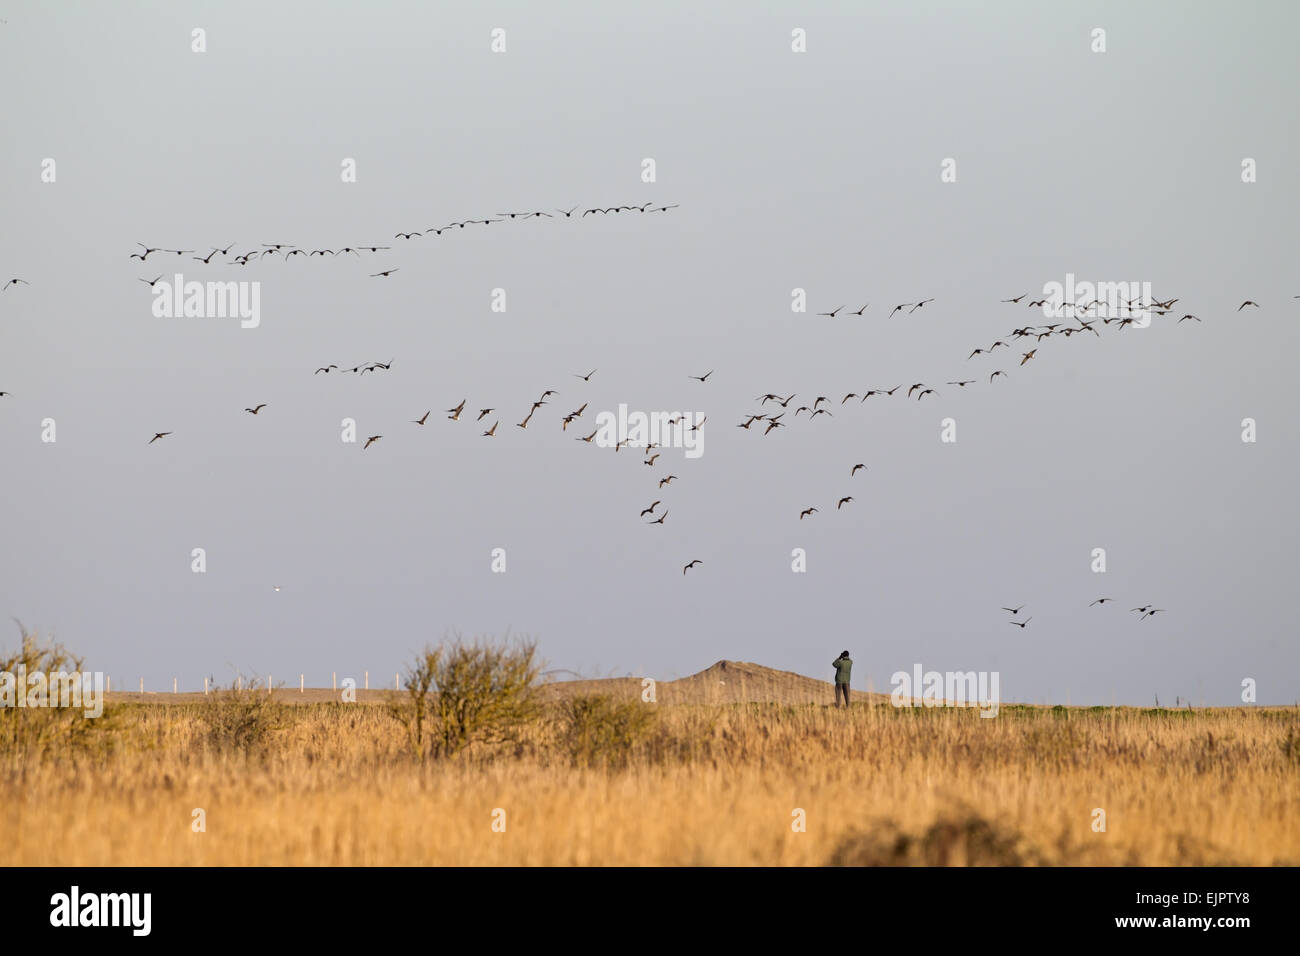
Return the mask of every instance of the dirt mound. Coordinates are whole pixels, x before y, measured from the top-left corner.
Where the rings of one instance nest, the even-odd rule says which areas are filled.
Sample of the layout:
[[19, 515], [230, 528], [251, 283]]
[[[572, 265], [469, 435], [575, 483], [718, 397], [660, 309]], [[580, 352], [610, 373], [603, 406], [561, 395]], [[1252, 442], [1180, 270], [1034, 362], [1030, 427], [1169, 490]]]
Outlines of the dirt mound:
[[[834, 686], [829, 682], [748, 662], [721, 660], [701, 672], [672, 681], [657, 681], [655, 687], [656, 701], [661, 704], [728, 704], [750, 702], [766, 702], [788, 704], [834, 704]], [[619, 698], [640, 698], [643, 689], [642, 678], [617, 678], [601, 680], [556, 681], [549, 686], [551, 692], [560, 695], [604, 694]], [[868, 695], [863, 691], [854, 690], [853, 700], [866, 700]], [[869, 695], [878, 699], [884, 695]]]

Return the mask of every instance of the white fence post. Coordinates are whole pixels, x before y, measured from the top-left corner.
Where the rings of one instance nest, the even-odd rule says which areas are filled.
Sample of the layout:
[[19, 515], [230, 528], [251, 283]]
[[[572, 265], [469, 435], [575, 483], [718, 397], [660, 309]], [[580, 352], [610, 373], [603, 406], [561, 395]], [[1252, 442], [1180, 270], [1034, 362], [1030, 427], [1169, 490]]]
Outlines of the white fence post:
[[364, 672], [364, 689], [368, 691], [369, 687], [368, 676], [368, 670]]
[[268, 674], [268, 695], [273, 694], [273, 682], [272, 675]]
[[300, 694], [305, 692], [305, 675], [300, 672]]
[[144, 691], [144, 681], [142, 676], [139, 681], [139, 690], [142, 695]]
[[204, 680], [204, 692], [205, 696], [208, 695], [209, 689], [209, 678], [205, 677]]
[[106, 692], [111, 692], [111, 674], [106, 677]]
[[400, 690], [399, 675], [396, 671], [395, 674], [395, 690]]
[[333, 690], [337, 692], [337, 676], [336, 672], [332, 672]]
[[177, 679], [175, 676], [173, 679], [173, 694], [177, 694]]

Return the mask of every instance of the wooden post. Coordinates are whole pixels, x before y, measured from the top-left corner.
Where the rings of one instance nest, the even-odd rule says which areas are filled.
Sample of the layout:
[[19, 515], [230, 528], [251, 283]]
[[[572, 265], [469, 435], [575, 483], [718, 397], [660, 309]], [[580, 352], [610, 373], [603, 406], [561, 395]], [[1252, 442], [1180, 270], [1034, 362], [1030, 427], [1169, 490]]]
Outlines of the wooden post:
[[173, 679], [173, 694], [177, 694], [177, 679], [175, 676]]
[[209, 689], [209, 678], [205, 677], [204, 680], [204, 692], [205, 696], [208, 695]]
[[368, 670], [364, 672], [364, 689], [368, 691], [369, 688], [368, 683]]
[[141, 677], [139, 681], [139, 691], [143, 695], [144, 685], [143, 677]]
[[333, 690], [337, 691], [337, 676], [336, 672], [332, 672]]
[[106, 677], [106, 692], [111, 692], [111, 675]]
[[305, 692], [305, 675], [300, 672], [300, 694]]
[[268, 695], [271, 695], [273, 692], [273, 680], [272, 675], [268, 674]]
[[399, 674], [395, 671], [395, 690], [400, 690], [400, 681]]

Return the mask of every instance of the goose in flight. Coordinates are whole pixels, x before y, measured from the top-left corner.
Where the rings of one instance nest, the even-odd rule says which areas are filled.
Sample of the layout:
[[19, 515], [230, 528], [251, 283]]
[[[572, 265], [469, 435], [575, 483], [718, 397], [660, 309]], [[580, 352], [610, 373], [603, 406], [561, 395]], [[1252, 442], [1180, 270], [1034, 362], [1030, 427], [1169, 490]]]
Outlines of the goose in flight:
[[661, 488], [665, 485], [671, 483], [677, 476], [671, 474], [659, 480], [659, 487]]
[[152, 287], [163, 278], [162, 274], [154, 279], [150, 280], [144, 278], [140, 278], [137, 280], [143, 282]]
[[842, 310], [844, 307], [843, 305], [829, 312], [821, 313], [815, 314], [819, 316], [835, 317], [838, 312]]
[[387, 277], [399, 270], [398, 268], [395, 268], [387, 270], [371, 275], [370, 277]]
[[423, 426], [426, 422], [431, 410], [427, 410], [420, 419], [412, 420], [412, 423]]
[[27, 280], [19, 278], [12, 278], [6, 282], [0, 291], [7, 289], [10, 285], [15, 285], [20, 283], [30, 285], [30, 284]]
[[1020, 365], [1022, 366], [1028, 362], [1029, 360], [1033, 358], [1037, 350], [1033, 349], [1028, 352], [1024, 353]]
[[1006, 303], [1014, 303], [1018, 304], [1028, 293], [1025, 293], [1013, 298], [1005, 300], [1001, 300], [1001, 302]]
[[1259, 308], [1258, 303], [1251, 300], [1245, 300], [1239, 307], [1236, 311], [1240, 311], [1247, 306], [1251, 306]]
[[466, 400], [463, 399], [461, 403], [454, 407], [446, 410], [449, 415], [449, 420], [458, 420], [466, 404]]
[[910, 309], [908, 314], [914, 312], [925, 305], [926, 303], [935, 301], [932, 297], [928, 299], [925, 299], [917, 303]]
[[660, 453], [655, 453], [643, 462], [645, 465], [653, 467], [655, 462], [660, 455], [661, 457]]
[[859, 469], [865, 468], [865, 463], [857, 463], [852, 467], [851, 472], [851, 477], [853, 477]]
[[574, 373], [574, 377], [579, 377], [585, 382], [589, 382], [592, 375], [594, 375], [597, 369], [593, 369], [593, 370], [584, 375], [578, 373]]
[[818, 509], [814, 507], [810, 507], [805, 509], [800, 512], [800, 520], [802, 520], [806, 517], [818, 512]]
[[1004, 607], [1002, 609], [1009, 612], [1014, 615], [1018, 614], [1018, 612], [1024, 608], [1024, 604], [1014, 609], [1006, 607]]
[[1027, 618], [1025, 621], [1021, 622], [1014, 620], [1007, 622], [1015, 626], [1019, 626], [1023, 630], [1032, 619], [1033, 618]]
[[482, 433], [481, 437], [494, 437], [499, 420], [494, 422], [490, 429], [487, 430]]
[[376, 435], [374, 436], [370, 436], [363, 447], [363, 451], [369, 448], [371, 444], [379, 440], [384, 436], [380, 435]]
[[1140, 620], [1150, 617], [1157, 613], [1164, 611], [1166, 609], [1150, 608], [1140, 617]]
[[322, 372], [328, 374], [331, 370], [338, 369], [338, 366], [335, 364], [331, 364], [317, 369], [313, 374], [318, 374]]
[[687, 570], [691, 569], [696, 566], [703, 563], [701, 559], [694, 559], [683, 567], [683, 575], [685, 575]]
[[155, 433], [154, 437], [147, 444], [152, 444], [153, 442], [172, 434], [172, 432], [168, 431], [167, 432]]
[[250, 414], [257, 415], [260, 410], [265, 407], [267, 403], [261, 403], [254, 407], [250, 408], [243, 409]]
[[989, 380], [992, 384], [993, 379], [1000, 375], [1005, 377], [1007, 375], [1006, 371], [998, 370], [991, 374]]
[[658, 519], [650, 522], [646, 522], [646, 524], [664, 524], [666, 517], [669, 512], [666, 510]]
[[967, 385], [974, 383], [975, 380], [968, 380], [964, 381], [957, 381], [947, 382], [946, 384], [959, 386], [960, 387], [964, 387]]
[[480, 421], [488, 414], [495, 410], [494, 408], [488, 408], [484, 409], [480, 409], [477, 416], [476, 421]]
[[640, 512], [640, 516], [652, 515], [657, 507], [662, 501], [657, 500]]
[[844, 504], [851, 502], [854, 500], [852, 496], [847, 496], [840, 499], [837, 505], [837, 510], [841, 509]]
[[195, 261], [199, 261], [209, 265], [211, 260], [220, 250], [215, 248], [205, 257], [200, 257], [194, 256], [191, 258]]
[[581, 441], [588, 443], [591, 443], [598, 432], [600, 428], [596, 428], [590, 435], [583, 437], [579, 437], [575, 439]]
[[1113, 598], [1104, 597], [1093, 601], [1088, 605], [1089, 607], [1113, 601]]
[[890, 313], [889, 318], [892, 318], [893, 314], [898, 312], [909, 306], [914, 305], [911, 303], [904, 303], [896, 306]]
[[862, 307], [858, 310], [853, 312], [847, 313], [849, 314], [858, 316], [862, 316], [866, 309], [870, 303], [868, 303]]
[[687, 377], [692, 379], [704, 382], [712, 375], [714, 370], [711, 370], [702, 376], [696, 376], [692, 375]]

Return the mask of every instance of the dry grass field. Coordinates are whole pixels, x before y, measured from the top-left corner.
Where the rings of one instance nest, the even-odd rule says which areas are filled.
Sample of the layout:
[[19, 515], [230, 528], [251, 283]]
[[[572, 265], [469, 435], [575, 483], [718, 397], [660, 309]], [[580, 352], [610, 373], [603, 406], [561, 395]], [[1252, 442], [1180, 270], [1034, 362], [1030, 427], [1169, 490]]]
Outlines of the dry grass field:
[[[0, 862], [10, 865], [1107, 865], [1300, 864], [1300, 714], [1289, 708], [1157, 710], [1007, 706], [992, 720], [965, 708], [895, 709], [886, 697], [861, 695], [848, 712], [829, 707], [829, 684], [753, 665], [722, 662], [697, 676], [659, 685], [657, 704], [642, 703], [637, 680], [549, 685], [534, 717], [497, 742], [476, 741], [452, 756], [415, 755], [404, 695], [375, 691], [356, 703], [311, 700], [291, 705], [265, 691], [139, 701], [116, 694], [92, 729], [67, 737], [14, 732], [34, 712], [0, 711]], [[1105, 811], [1105, 832], [1093, 830], [1097, 808]]]

